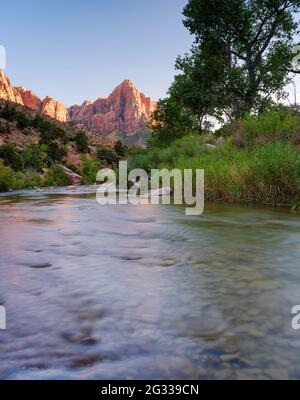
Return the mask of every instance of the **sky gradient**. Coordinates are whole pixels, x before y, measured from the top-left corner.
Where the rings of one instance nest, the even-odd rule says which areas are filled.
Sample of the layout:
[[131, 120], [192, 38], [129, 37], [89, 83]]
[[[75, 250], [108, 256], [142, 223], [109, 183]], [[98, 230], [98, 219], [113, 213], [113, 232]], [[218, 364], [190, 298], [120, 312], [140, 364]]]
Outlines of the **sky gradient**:
[[43, 2], [39, 0], [15, 0], [1, 4], [1, 44], [7, 48], [7, 67], [5, 72], [15, 86], [23, 86], [31, 89], [43, 98], [47, 95], [53, 97], [67, 105], [81, 103], [86, 99], [93, 99], [107, 95], [126, 78], [132, 80], [140, 90], [155, 100], [164, 96], [174, 77], [174, 63], [177, 56], [189, 50], [193, 39], [182, 24], [182, 10], [187, 0], [88, 0], [84, 1], [74, 0]]

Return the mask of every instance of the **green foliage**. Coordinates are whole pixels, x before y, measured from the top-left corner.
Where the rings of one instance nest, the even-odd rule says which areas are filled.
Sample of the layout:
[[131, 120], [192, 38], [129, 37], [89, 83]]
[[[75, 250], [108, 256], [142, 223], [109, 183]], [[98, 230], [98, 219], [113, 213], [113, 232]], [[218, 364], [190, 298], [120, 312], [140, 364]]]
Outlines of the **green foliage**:
[[30, 189], [41, 186], [43, 185], [43, 181], [42, 177], [32, 170], [28, 170], [16, 172], [11, 169], [4, 166], [0, 163], [0, 192], [5, 192], [10, 190], [21, 189], [27, 188]]
[[190, 53], [177, 59], [176, 68], [179, 72], [169, 90], [168, 97], [160, 102], [151, 122], [153, 133], [150, 144], [168, 144], [194, 130], [202, 132], [206, 130], [205, 124], [213, 118], [222, 123], [224, 119], [232, 121], [253, 113], [259, 114], [269, 109], [274, 102], [274, 98], [284, 98], [286, 85], [291, 81], [294, 68], [292, 61], [295, 56], [293, 51], [297, 29], [295, 15], [300, 9], [300, 0], [285, 1], [281, 0], [267, 1], [255, 0], [251, 1], [241, 0], [189, 0], [184, 10], [184, 24], [196, 39]]
[[[199, 72], [197, 78], [205, 81], [208, 86], [210, 80], [213, 90], [221, 94], [223, 89], [223, 102], [216, 98], [216, 107], [224, 103], [234, 117], [254, 110], [261, 111], [270, 103], [272, 94], [279, 96], [289, 80], [289, 73], [292, 69], [294, 36], [297, 31], [297, 24], [295, 20], [295, 14], [300, 8], [299, 0], [289, 1], [277, 0], [273, 1], [219, 0], [211, 2], [204, 0], [190, 0], [184, 10], [184, 24], [196, 38], [195, 44], [198, 49], [197, 62], [193, 61], [193, 69]], [[217, 55], [221, 57], [221, 62], [214, 64]], [[213, 74], [209, 74], [211, 69], [215, 70]], [[203, 93], [205, 95], [206, 87]]]
[[96, 181], [96, 177], [99, 169], [99, 165], [98, 161], [93, 158], [89, 158], [86, 156], [82, 156], [82, 165], [79, 174], [83, 177], [85, 185], [86, 184], [94, 184]]
[[24, 112], [20, 111], [17, 110], [14, 106], [7, 104], [5, 106], [0, 113], [0, 116], [8, 121], [12, 122], [16, 122], [19, 129], [23, 129], [32, 125], [32, 121]]
[[180, 101], [169, 97], [169, 98], [159, 101], [158, 106], [152, 117], [150, 124], [152, 134], [148, 145], [152, 146], [160, 145], [163, 146], [169, 145], [174, 140], [186, 135], [192, 131], [193, 131], [194, 120], [188, 115]]
[[81, 153], [87, 153], [89, 148], [88, 143], [88, 139], [85, 133], [86, 132], [81, 131], [77, 133], [74, 139], [75, 142], [77, 146], [78, 151]]
[[67, 142], [68, 136], [66, 130], [62, 128], [62, 127], [55, 123], [46, 119], [39, 115], [35, 115], [37, 116], [32, 120], [31, 126], [40, 132], [41, 132], [41, 136], [40, 141], [41, 144], [49, 144], [54, 141], [58, 140], [64, 144]]
[[14, 184], [14, 175], [13, 171], [9, 168], [5, 167], [0, 161], [0, 192], [6, 192], [13, 188]]
[[5, 133], [7, 132], [8, 128], [8, 123], [5, 121], [1, 120], [0, 123], [0, 134]]
[[108, 165], [112, 165], [116, 164], [119, 160], [119, 158], [115, 150], [107, 147], [102, 146], [98, 146], [97, 151], [97, 156], [100, 161], [105, 163]]
[[294, 143], [296, 137], [300, 131], [300, 115], [291, 112], [290, 110], [285, 109], [283, 110], [279, 110], [269, 111], [258, 115], [247, 115], [242, 119], [240, 119], [221, 128], [216, 134], [228, 137], [232, 136], [241, 140], [246, 145], [263, 144], [272, 141], [280, 141], [284, 143]]
[[43, 186], [44, 182], [43, 178], [35, 171], [29, 169], [21, 172], [17, 172], [14, 176], [14, 183], [11, 189], [34, 189], [32, 188]]
[[54, 164], [47, 172], [45, 176], [44, 185], [47, 186], [64, 186], [68, 185], [69, 181], [67, 176], [66, 175], [59, 166], [55, 165]]
[[3, 144], [0, 148], [0, 156], [4, 161], [5, 165], [11, 167], [13, 170], [18, 171], [22, 170], [24, 166], [23, 164], [23, 160], [21, 156], [18, 152], [15, 145], [11, 143]]
[[31, 119], [26, 116], [26, 114], [19, 112], [16, 119], [17, 125], [18, 128], [22, 130], [23, 129], [30, 127], [32, 122]]
[[248, 202], [281, 206], [291, 206], [300, 204], [300, 155], [291, 144], [280, 143], [275, 141], [259, 146], [240, 149], [233, 145], [230, 138], [214, 148], [207, 147], [204, 142], [204, 138], [198, 135], [192, 135], [175, 140], [168, 148], [161, 149], [153, 147], [147, 150], [136, 150], [130, 154], [129, 164], [130, 168], [144, 168], [150, 172], [150, 168], [178, 168], [183, 171], [185, 169], [205, 169], [205, 191], [206, 199], [215, 201]]
[[8, 120], [6, 121], [15, 122], [17, 119], [18, 113], [16, 109], [16, 108], [9, 104], [6, 104], [4, 108], [1, 110], [0, 115], [2, 118]]
[[46, 147], [46, 152], [51, 161], [55, 163], [55, 162], [59, 163], [62, 162], [62, 161], [66, 154], [66, 149], [57, 143], [55, 142], [50, 142]]
[[31, 145], [26, 146], [22, 153], [24, 165], [24, 168], [32, 169], [40, 172], [46, 167], [47, 149], [46, 145], [31, 144]]
[[128, 153], [128, 147], [125, 145], [124, 145], [122, 141], [118, 140], [115, 144], [114, 149], [118, 157], [121, 158], [125, 157]]

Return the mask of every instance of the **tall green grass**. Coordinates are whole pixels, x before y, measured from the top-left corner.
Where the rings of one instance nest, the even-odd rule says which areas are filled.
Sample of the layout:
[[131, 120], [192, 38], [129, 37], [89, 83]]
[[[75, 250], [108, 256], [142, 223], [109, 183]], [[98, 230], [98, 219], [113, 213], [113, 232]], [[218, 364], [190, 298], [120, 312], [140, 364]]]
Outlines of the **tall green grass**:
[[169, 147], [164, 149], [152, 148], [146, 150], [136, 151], [131, 155], [129, 164], [130, 168], [142, 168], [148, 171], [152, 168], [177, 168], [181, 170], [188, 169], [205, 169], [205, 187], [206, 199], [216, 201], [242, 202], [283, 206], [298, 206], [300, 202], [300, 154], [294, 146], [276, 141], [270, 142], [260, 146], [241, 148], [237, 148], [229, 137], [222, 145], [212, 148], [207, 146], [203, 137], [190, 135], [177, 140]]

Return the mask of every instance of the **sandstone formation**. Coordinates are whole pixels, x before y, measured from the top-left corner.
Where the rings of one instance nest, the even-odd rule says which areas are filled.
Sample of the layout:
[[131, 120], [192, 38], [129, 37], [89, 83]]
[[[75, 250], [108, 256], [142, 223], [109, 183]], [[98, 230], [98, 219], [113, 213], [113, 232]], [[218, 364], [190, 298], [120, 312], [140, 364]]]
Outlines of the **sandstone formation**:
[[7, 101], [18, 104], [23, 104], [23, 102], [22, 98], [17, 89], [12, 86], [9, 80], [3, 72], [4, 71], [0, 70], [0, 98]]
[[68, 109], [62, 104], [52, 98], [47, 96], [43, 101], [41, 107], [41, 113], [60, 122], [67, 122], [68, 120]]
[[95, 102], [87, 101], [80, 106], [76, 105], [69, 109], [69, 117], [71, 121], [78, 122], [85, 125], [89, 129], [95, 132], [102, 133], [121, 132], [127, 134], [133, 134], [146, 130], [149, 119], [157, 104], [142, 93], [141, 94], [131, 81], [126, 80], [116, 88], [108, 98], [98, 98]]
[[27, 107], [43, 114], [60, 122], [67, 122], [68, 118], [68, 109], [63, 105], [50, 97], [46, 97], [43, 101], [34, 93], [30, 90], [26, 89], [22, 87], [13, 87], [10, 82], [6, 75], [0, 69], [0, 99], [1, 99]]
[[131, 81], [126, 80], [122, 83], [107, 97], [103, 98], [99, 98], [95, 101], [86, 101], [81, 105], [77, 105], [73, 106], [68, 109], [62, 104], [48, 96], [43, 100], [30, 90], [20, 87], [13, 87], [4, 73], [0, 69], [0, 99], [25, 106], [33, 110], [63, 123], [69, 121], [86, 127], [91, 131], [112, 140], [120, 139], [129, 145], [134, 144], [142, 144], [147, 134], [147, 125], [152, 113], [156, 107], [156, 103], [139, 91]]
[[32, 91], [22, 87], [16, 87], [16, 89], [21, 96], [23, 103], [23, 105], [36, 111], [39, 112], [41, 111], [41, 105], [42, 103], [40, 98], [34, 93]]

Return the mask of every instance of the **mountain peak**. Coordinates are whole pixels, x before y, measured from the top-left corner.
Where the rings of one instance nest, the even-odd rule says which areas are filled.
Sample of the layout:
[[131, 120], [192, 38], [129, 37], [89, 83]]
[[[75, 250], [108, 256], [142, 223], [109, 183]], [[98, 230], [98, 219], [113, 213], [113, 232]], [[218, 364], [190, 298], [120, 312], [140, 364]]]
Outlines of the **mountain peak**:
[[75, 105], [68, 109], [56, 100], [49, 96], [42, 100], [32, 91], [23, 87], [13, 87], [4, 72], [0, 70], [0, 99], [25, 106], [34, 110], [37, 112], [62, 122], [70, 121], [85, 125], [89, 129], [99, 134], [123, 138], [127, 135], [131, 137], [138, 133], [144, 133], [148, 131], [148, 122], [152, 113], [156, 107], [156, 103], [139, 91], [131, 80], [126, 79], [118, 86], [113, 91], [108, 97], [101, 97], [94, 101], [85, 101], [81, 106]]
[[131, 80], [126, 79], [121, 84], [117, 86], [109, 96], [104, 98], [102, 96], [92, 103], [84, 103], [80, 106], [74, 106], [69, 109], [70, 120], [84, 125], [89, 129], [100, 134], [113, 134], [117, 132], [127, 135], [131, 135], [149, 130], [147, 125], [152, 113], [156, 107], [156, 103], [139, 91]]

